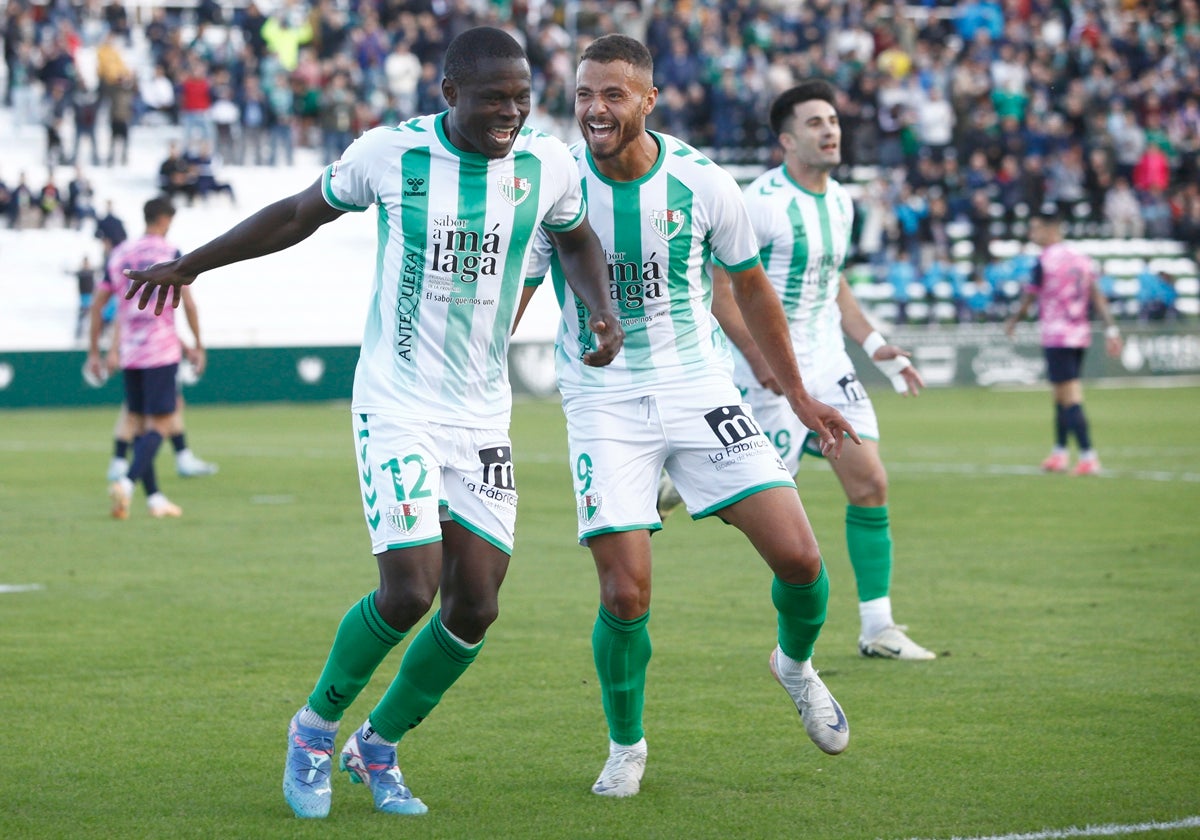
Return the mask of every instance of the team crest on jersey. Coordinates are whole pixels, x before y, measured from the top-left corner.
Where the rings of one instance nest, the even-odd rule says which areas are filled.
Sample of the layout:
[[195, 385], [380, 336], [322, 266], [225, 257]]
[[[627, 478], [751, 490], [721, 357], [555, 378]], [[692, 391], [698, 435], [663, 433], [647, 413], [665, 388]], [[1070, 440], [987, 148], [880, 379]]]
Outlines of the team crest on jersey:
[[531, 191], [532, 185], [531, 179], [514, 176], [507, 176], [503, 175], [498, 177], [498, 188], [503, 198], [514, 206], [518, 206], [527, 198]]
[[591, 491], [580, 494], [577, 507], [579, 519], [585, 523], [589, 523], [593, 520], [602, 504], [602, 498], [600, 493]]
[[387, 509], [386, 518], [389, 524], [397, 531], [402, 534], [410, 534], [416, 529], [422, 519], [422, 509], [419, 504], [411, 502], [402, 502]]
[[681, 231], [686, 221], [686, 214], [681, 210], [652, 210], [649, 215], [651, 223], [656, 233], [665, 241], [669, 241]]

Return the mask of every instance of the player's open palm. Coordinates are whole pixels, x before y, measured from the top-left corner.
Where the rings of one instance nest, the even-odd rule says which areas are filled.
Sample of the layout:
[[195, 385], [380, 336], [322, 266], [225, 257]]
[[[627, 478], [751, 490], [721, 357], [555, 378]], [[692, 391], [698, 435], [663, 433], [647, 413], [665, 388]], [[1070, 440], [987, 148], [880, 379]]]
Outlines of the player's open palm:
[[169, 298], [172, 308], [178, 308], [182, 298], [182, 287], [191, 284], [197, 276], [185, 274], [178, 270], [178, 260], [154, 264], [143, 270], [126, 269], [124, 273], [131, 281], [125, 297], [131, 300], [138, 296], [138, 309], [146, 309], [151, 299], [157, 295], [154, 312], [161, 315]]
[[794, 411], [803, 424], [818, 435], [821, 453], [827, 457], [836, 458], [840, 457], [844, 441], [847, 436], [857, 444], [861, 444], [861, 440], [849, 422], [835, 408], [807, 396], [805, 399], [792, 405]]

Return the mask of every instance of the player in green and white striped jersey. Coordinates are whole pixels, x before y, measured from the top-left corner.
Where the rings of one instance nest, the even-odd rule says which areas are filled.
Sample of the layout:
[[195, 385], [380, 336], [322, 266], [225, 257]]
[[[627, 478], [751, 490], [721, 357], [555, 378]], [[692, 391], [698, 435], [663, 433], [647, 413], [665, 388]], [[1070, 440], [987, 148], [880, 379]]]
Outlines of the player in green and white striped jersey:
[[[892, 617], [890, 590], [894, 554], [887, 507], [887, 475], [879, 454], [879, 428], [874, 408], [845, 349], [843, 332], [858, 342], [899, 392], [916, 395], [925, 384], [903, 350], [887, 343], [867, 320], [841, 272], [850, 244], [854, 208], [846, 189], [830, 175], [840, 161], [840, 133], [833, 86], [822, 80], [811, 80], [786, 91], [771, 105], [770, 123], [784, 150], [783, 164], [764, 173], [745, 189], [745, 200], [760, 242], [763, 263], [787, 313], [794, 350], [804, 379], [816, 397], [840, 409], [865, 440], [832, 465], [848, 500], [845, 523], [849, 555], [857, 582], [861, 624], [859, 650], [864, 656], [912, 660], [934, 659], [936, 654], [912, 641]], [[778, 381], [755, 345], [718, 275], [716, 314], [735, 345], [735, 380], [792, 474], [797, 470], [810, 434], [779, 394]]]
[[740, 191], [732, 177], [690, 146], [671, 136], [646, 131], [645, 120], [656, 102], [651, 55], [642, 44], [619, 34], [596, 39], [584, 52], [577, 72], [576, 113], [586, 143], [573, 147], [588, 200], [588, 213], [604, 247], [609, 269], [609, 291], [627, 336], [621, 353], [603, 370], [585, 367], [579, 359], [594, 343], [584, 319], [586, 307], [565, 285], [571, 271], [544, 246], [530, 265], [530, 295], [548, 266], [562, 310], [556, 356], [574, 473], [580, 541], [590, 548], [599, 575], [601, 604], [591, 640], [610, 737], [608, 760], [591, 790], [598, 795], [624, 797], [638, 793], [647, 755], [643, 725], [644, 685], [651, 650], [648, 629], [651, 569], [650, 534], [662, 526], [655, 509], [657, 481], [663, 466], [675, 481], [694, 519], [714, 514], [744, 531], [775, 574], [771, 595], [778, 614], [777, 644], [770, 656], [771, 669], [790, 694], [811, 739], [828, 754], [840, 753], [848, 744], [849, 728], [842, 710], [813, 669], [810, 658], [827, 610], [828, 582], [814, 536], [791, 477], [733, 387], [727, 341], [711, 315], [712, 287], [709, 259], [721, 261], [734, 277], [739, 300], [796, 413], [820, 429], [835, 458], [844, 435], [855, 433], [837, 412], [811, 398], [803, 387], [791, 350], [784, 315], [763, 271]]
[[396, 761], [396, 742], [424, 719], [476, 657], [498, 610], [497, 596], [512, 550], [517, 497], [508, 433], [510, 402], [506, 357], [528, 257], [538, 230], [551, 237], [589, 314], [585, 322], [596, 339], [582, 363], [607, 365], [619, 350], [624, 333], [608, 300], [603, 254], [587, 220], [574, 160], [560, 141], [523, 127], [530, 109], [531, 73], [523, 51], [511, 35], [481, 26], [457, 36], [447, 50], [442, 88], [449, 111], [366, 132], [308, 189], [268, 206], [215, 240], [172, 262], [132, 273], [131, 298], [142, 286], [141, 307], [157, 293], [157, 311], [202, 271], [287, 248], [345, 213], [377, 206], [379, 241], [372, 299], [354, 386], [352, 409], [363, 507], [379, 569], [380, 585], [346, 612], [317, 685], [290, 723], [283, 784], [285, 800], [301, 818], [328, 815], [333, 742], [339, 720], [385, 658], [426, 613], [440, 590], [440, 608], [408, 646], [392, 685], [340, 753], [339, 766], [370, 789], [377, 809], [392, 814], [423, 814], [428, 808], [406, 787]]

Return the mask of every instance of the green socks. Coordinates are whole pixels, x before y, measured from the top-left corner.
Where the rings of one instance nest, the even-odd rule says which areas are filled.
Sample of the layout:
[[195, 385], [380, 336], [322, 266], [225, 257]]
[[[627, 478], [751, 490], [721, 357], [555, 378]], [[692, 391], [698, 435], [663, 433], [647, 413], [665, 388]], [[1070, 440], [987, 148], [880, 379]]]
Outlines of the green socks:
[[772, 601], [778, 612], [778, 643], [783, 652], [792, 659], [801, 662], [811, 659], [815, 644], [825, 620], [829, 593], [829, 581], [823, 562], [817, 579], [807, 584], [791, 584], [774, 577], [771, 591]]
[[600, 683], [603, 706], [608, 723], [611, 740], [622, 745], [634, 745], [644, 737], [642, 714], [644, 705], [646, 672], [652, 649], [647, 627], [649, 612], [631, 620], [623, 620], [614, 616], [602, 604], [593, 631], [592, 644], [596, 668]]
[[846, 511], [846, 535], [849, 558], [855, 573], [859, 601], [869, 601], [889, 595], [893, 553], [887, 506], [867, 507], [848, 505]]
[[324, 669], [308, 701], [308, 707], [326, 720], [338, 721], [365, 686], [378, 666], [388, 654], [406, 635], [385, 624], [376, 607], [373, 592], [363, 598], [346, 613], [339, 627]]
[[442, 623], [439, 610], [413, 639], [405, 653], [398, 674], [370, 715], [370, 724], [380, 737], [391, 742], [397, 742], [424, 719], [440, 701], [443, 695], [474, 661], [484, 642], [468, 647], [451, 635]]

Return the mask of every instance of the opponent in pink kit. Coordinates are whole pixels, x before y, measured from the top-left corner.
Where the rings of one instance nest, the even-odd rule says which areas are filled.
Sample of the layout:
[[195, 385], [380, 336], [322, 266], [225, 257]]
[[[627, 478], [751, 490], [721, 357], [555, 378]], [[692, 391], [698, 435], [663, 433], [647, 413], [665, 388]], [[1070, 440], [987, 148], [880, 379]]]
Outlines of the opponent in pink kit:
[[1085, 352], [1091, 342], [1090, 307], [1105, 321], [1107, 350], [1112, 357], [1121, 354], [1121, 337], [1098, 283], [1098, 271], [1094, 260], [1063, 241], [1060, 215], [1056, 207], [1048, 205], [1031, 222], [1030, 239], [1043, 248], [1017, 312], [1006, 321], [1006, 333], [1012, 337], [1017, 322], [1024, 318], [1032, 304], [1037, 301], [1041, 339], [1055, 402], [1055, 446], [1041, 466], [1045, 472], [1065, 472], [1068, 468], [1067, 440], [1074, 436], [1079, 452], [1079, 459], [1074, 472], [1077, 476], [1099, 473], [1100, 463], [1091, 442], [1089, 428], [1082, 404], [1083, 394], [1080, 376]]
[[[121, 520], [128, 517], [134, 484], [140, 480], [145, 488], [149, 513], [155, 517], [178, 517], [183, 512], [158, 489], [153, 462], [163, 439], [171, 435], [170, 420], [176, 409], [176, 374], [183, 353], [172, 308], [156, 316], [152, 310], [139, 310], [136, 301], [124, 299], [129, 282], [124, 273], [126, 269], [140, 270], [157, 263], [177, 258], [181, 251], [165, 239], [176, 211], [168, 199], [158, 196], [144, 204], [145, 234], [136, 240], [128, 240], [115, 248], [109, 259], [105, 278], [98, 286], [92, 304], [87, 367], [95, 375], [101, 375], [103, 367], [99, 347], [102, 309], [113, 295], [118, 297], [117, 323], [119, 327], [119, 364], [123, 373], [126, 405], [138, 429], [133, 444], [133, 458], [126, 474], [113, 480], [109, 489], [113, 516]], [[189, 354], [202, 368], [204, 350], [195, 334], [195, 349]], [[190, 297], [190, 290], [184, 288], [184, 298]]]

